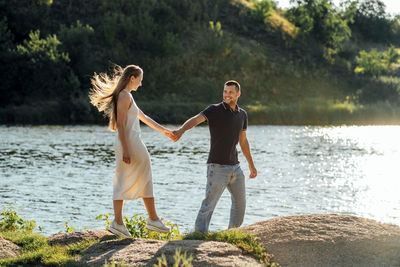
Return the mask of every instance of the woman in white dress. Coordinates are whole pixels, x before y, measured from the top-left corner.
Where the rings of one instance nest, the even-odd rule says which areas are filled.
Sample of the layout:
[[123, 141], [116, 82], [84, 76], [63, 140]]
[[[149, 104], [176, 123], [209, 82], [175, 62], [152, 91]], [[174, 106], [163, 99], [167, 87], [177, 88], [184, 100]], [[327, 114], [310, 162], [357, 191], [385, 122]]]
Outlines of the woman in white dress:
[[134, 65], [130, 65], [124, 68], [116, 65], [114, 74], [110, 76], [103, 73], [97, 74], [91, 79], [92, 85], [89, 95], [92, 104], [97, 107], [99, 111], [104, 111], [109, 120], [109, 129], [119, 132], [116, 136], [114, 148], [116, 156], [116, 168], [113, 186], [113, 195], [114, 219], [108, 230], [117, 235], [127, 237], [132, 237], [123, 222], [122, 209], [124, 200], [142, 198], [146, 207], [149, 217], [146, 224], [148, 229], [160, 232], [169, 232], [170, 230], [158, 216], [155, 208], [153, 191], [152, 174], [150, 158], [146, 147], [142, 141], [140, 135], [140, 125], [139, 120], [143, 122], [152, 128], [175, 140], [175, 135], [168, 129], [160, 125], [142, 112], [137, 106], [130, 92], [136, 91], [141, 84], [143, 77], [143, 70], [139, 67]]

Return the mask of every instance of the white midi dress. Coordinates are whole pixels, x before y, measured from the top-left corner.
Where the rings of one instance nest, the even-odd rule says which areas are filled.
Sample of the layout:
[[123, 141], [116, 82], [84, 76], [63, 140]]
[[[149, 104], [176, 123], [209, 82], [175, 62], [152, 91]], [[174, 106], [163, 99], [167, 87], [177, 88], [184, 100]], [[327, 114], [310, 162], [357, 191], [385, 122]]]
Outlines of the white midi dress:
[[113, 185], [113, 200], [123, 200], [153, 197], [153, 191], [152, 174], [150, 156], [146, 147], [141, 138], [141, 134], [140, 125], [138, 117], [139, 110], [132, 96], [132, 103], [127, 113], [126, 132], [127, 141], [131, 158], [131, 163], [129, 164], [123, 162], [123, 150], [117, 133], [114, 147], [116, 158], [116, 168]]

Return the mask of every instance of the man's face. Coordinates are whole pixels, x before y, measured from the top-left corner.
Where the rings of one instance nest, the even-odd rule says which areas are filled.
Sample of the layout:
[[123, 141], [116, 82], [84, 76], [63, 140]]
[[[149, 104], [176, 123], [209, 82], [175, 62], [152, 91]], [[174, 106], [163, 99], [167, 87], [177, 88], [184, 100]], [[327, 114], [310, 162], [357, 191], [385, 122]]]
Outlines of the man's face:
[[224, 87], [223, 96], [223, 100], [228, 104], [236, 104], [238, 99], [240, 95], [240, 92], [237, 91], [235, 86], [233, 85], [231, 86], [226, 86]]

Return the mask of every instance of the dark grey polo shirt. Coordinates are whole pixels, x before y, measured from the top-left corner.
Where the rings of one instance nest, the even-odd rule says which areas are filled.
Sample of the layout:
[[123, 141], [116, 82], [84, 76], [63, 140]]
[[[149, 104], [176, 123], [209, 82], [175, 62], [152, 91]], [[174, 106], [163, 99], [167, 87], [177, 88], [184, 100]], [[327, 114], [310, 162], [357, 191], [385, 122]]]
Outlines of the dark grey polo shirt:
[[217, 104], [211, 105], [201, 112], [201, 113], [208, 121], [211, 138], [211, 145], [207, 163], [214, 163], [224, 165], [234, 165], [239, 163], [238, 158], [238, 153], [236, 147], [239, 141], [240, 132], [247, 129], [248, 120], [247, 117], [247, 113], [237, 105], [235, 110], [232, 110], [229, 105], [224, 102]]

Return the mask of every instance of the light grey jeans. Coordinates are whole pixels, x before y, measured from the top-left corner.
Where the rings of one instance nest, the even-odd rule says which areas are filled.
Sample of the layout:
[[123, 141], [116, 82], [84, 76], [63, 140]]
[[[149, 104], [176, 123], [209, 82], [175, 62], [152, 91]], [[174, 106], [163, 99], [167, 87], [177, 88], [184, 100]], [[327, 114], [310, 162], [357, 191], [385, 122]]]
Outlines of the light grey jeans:
[[246, 204], [245, 189], [245, 178], [239, 164], [233, 165], [221, 165], [212, 163], [207, 165], [207, 179], [206, 194], [199, 211], [197, 217], [195, 224], [195, 231], [208, 232], [210, 222], [214, 209], [224, 190], [227, 188], [231, 194], [232, 206], [231, 205], [230, 219], [228, 228], [238, 227], [242, 224], [244, 216]]

